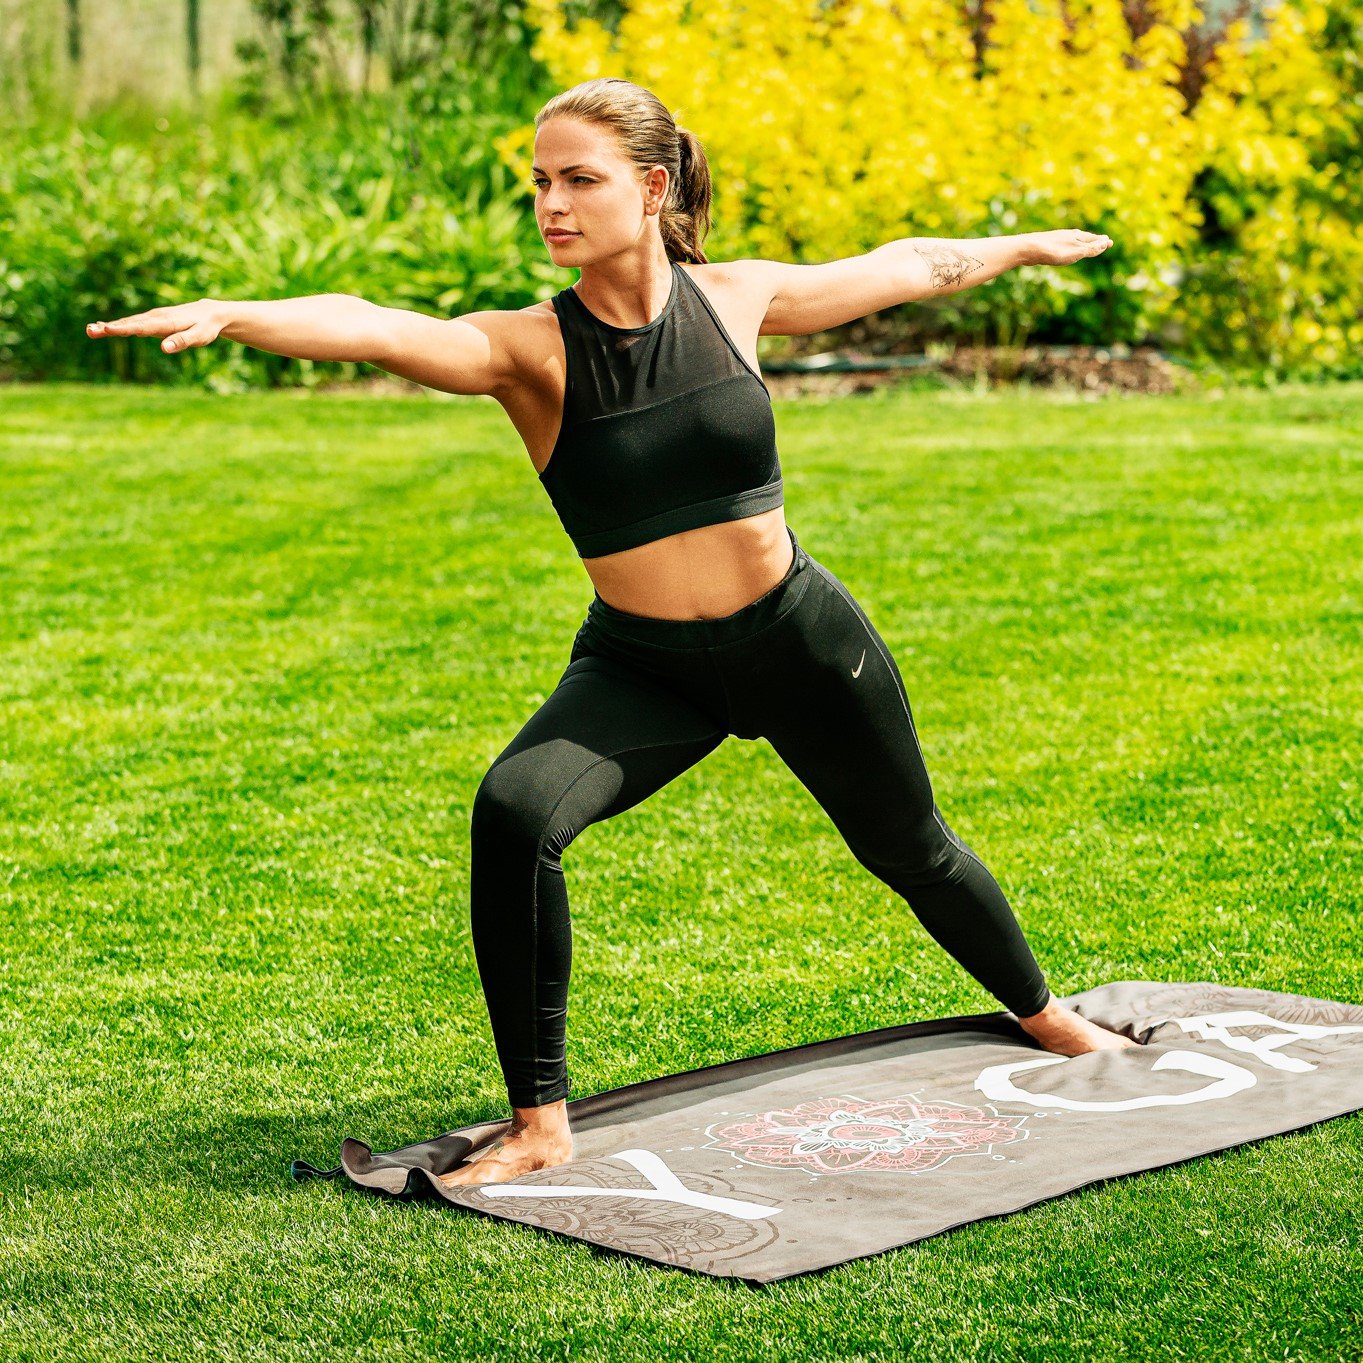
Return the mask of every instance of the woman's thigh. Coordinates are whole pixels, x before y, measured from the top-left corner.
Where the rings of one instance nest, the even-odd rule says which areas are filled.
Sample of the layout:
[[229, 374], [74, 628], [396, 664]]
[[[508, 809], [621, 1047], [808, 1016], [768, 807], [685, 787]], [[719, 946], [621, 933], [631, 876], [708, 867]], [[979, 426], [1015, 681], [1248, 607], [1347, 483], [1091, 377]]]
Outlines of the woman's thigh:
[[628, 810], [706, 756], [723, 741], [726, 732], [683, 697], [613, 659], [581, 654], [576, 653], [552, 692], [505, 747], [481, 781], [474, 803], [474, 837], [491, 834], [558, 855], [587, 825]]
[[612, 660], [576, 655], [551, 694], [529, 718], [484, 776], [473, 801], [470, 903], [473, 946], [512, 1106], [536, 1106], [567, 1095], [566, 1014], [572, 955], [570, 909], [560, 857], [574, 837], [588, 825], [630, 808], [709, 753], [725, 736], [712, 721], [666, 689]]
[[935, 880], [958, 858], [954, 839], [939, 816], [901, 672], [879, 632], [845, 586], [827, 568], [811, 559], [812, 580], [796, 608], [765, 634], [742, 644], [722, 663], [742, 732], [764, 737], [834, 822], [858, 860], [874, 870], [897, 869], [905, 880]]

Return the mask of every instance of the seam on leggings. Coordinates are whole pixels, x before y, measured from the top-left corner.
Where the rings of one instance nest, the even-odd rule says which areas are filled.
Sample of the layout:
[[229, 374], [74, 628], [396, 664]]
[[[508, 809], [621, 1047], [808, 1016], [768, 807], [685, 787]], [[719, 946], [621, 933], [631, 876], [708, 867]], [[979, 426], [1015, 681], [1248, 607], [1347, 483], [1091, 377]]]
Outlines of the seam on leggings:
[[599, 764], [631, 753], [669, 747], [683, 746], [688, 742], [695, 742], [700, 740], [681, 740], [652, 744], [636, 745], [596, 759], [574, 778], [560, 796], [550, 811], [546, 826], [537, 841], [536, 852], [532, 870], [532, 922], [530, 998], [533, 1026], [537, 1031], [538, 1023], [538, 887], [539, 861], [558, 809], [576, 785]]
[[728, 731], [735, 732], [733, 698], [724, 663], [731, 650], [742, 649], [746, 650], [757, 637], [780, 624], [798, 608], [813, 578], [806, 577], [795, 584], [793, 597], [777, 617], [765, 625], [738, 639], [707, 646], [707, 656], [718, 681], [725, 705]]
[[[904, 693], [900, 690], [893, 665], [885, 650], [880, 645], [874, 634], [868, 628], [867, 635], [885, 662], [908, 720], [922, 760], [922, 745], [917, 733]], [[981, 860], [963, 844], [959, 838], [953, 836], [941, 817], [934, 800], [932, 806], [933, 817], [949, 841], [984, 870], [992, 876]], [[866, 624], [849, 595], [829, 572], [816, 562], [811, 561], [826, 581], [835, 588], [852, 609], [859, 622], [866, 629]]]
[[[964, 845], [960, 839], [952, 835], [939, 814], [934, 799], [933, 806], [933, 817], [950, 842], [978, 865], [992, 878], [992, 874], [980, 859]], [[829, 584], [833, 586], [852, 608], [854, 613], [865, 629], [865, 621], [861, 621], [861, 614], [844, 589], [822, 566], [811, 560], [814, 566]], [[917, 734], [905, 695], [900, 689], [896, 678], [896, 689], [910, 724], [911, 729], [922, 758], [922, 746]], [[881, 648], [872, 633], [868, 630], [868, 636], [890, 669], [891, 678], [895, 679], [895, 673], [885, 649]], [[1047, 996], [1043, 1008], [1053, 995], [1043, 970], [1041, 971], [1041, 982]], [[1029, 1014], [1016, 1013], [1017, 1016], [1028, 1016]]]

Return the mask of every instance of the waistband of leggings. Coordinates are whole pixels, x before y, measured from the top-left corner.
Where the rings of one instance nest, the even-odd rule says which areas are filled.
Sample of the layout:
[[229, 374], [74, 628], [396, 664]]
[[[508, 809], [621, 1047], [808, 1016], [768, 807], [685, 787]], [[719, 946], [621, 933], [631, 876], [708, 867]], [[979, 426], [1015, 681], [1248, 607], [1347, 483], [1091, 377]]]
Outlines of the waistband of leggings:
[[792, 562], [781, 581], [755, 600], [732, 614], [723, 617], [679, 620], [635, 615], [610, 606], [595, 591], [587, 613], [587, 622], [607, 634], [639, 642], [672, 648], [717, 646], [742, 639], [775, 622], [797, 603], [810, 576], [808, 555], [800, 546], [794, 531], [786, 525], [793, 552]]

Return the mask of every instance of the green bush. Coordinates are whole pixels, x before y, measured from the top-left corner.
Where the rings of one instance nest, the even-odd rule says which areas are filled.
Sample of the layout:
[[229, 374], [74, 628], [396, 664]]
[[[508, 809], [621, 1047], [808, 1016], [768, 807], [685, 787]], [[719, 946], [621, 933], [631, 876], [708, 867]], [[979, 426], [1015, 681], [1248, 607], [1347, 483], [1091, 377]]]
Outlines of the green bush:
[[[937, 338], [1068, 343], [1157, 342], [1238, 379], [1363, 377], [1363, 69], [1360, 0], [1283, 0], [1257, 39], [1238, 18], [1186, 57], [1181, 29], [1186, 0], [1141, 0], [1160, 25], [1084, 29], [1084, 44], [1061, 41], [1062, 15], [986, 0], [995, 21], [983, 50], [997, 90], [985, 101], [970, 60], [951, 78], [997, 120], [989, 157], [949, 134], [962, 100], [938, 100], [944, 133], [905, 113], [890, 140], [859, 106], [835, 128], [792, 110], [801, 138], [773, 136], [772, 76], [799, 70], [779, 14], [766, 17], [786, 63], [744, 59], [684, 122], [703, 131], [718, 173], [714, 254], [820, 260], [853, 253], [898, 235], [986, 236], [1075, 223], [1111, 233], [1117, 245], [1085, 271], [1031, 267], [918, 308], [883, 314], [875, 323], [919, 346]], [[506, 11], [483, 5], [492, 53], [479, 67], [455, 44], [438, 62], [413, 64], [401, 87], [351, 96], [298, 80], [284, 101], [260, 65], [197, 115], [128, 101], [80, 119], [0, 131], [0, 373], [27, 379], [110, 379], [202, 385], [222, 391], [356, 376], [361, 366], [299, 360], [226, 344], [169, 356], [140, 339], [87, 339], [85, 324], [199, 297], [276, 298], [338, 291], [439, 315], [524, 306], [549, 295], [572, 277], [550, 262], [534, 222], [527, 160], [533, 110], [559, 86], [601, 69], [636, 73], [671, 106], [694, 88], [696, 52], [722, 72], [715, 46], [687, 46], [687, 33], [714, 17], [698, 9], [676, 28], [664, 63], [647, 0], [629, 0], [629, 23], [560, 23], [579, 0], [529, 0]], [[1096, 140], [1082, 117], [1043, 117], [1056, 90], [1085, 90], [1101, 72], [1117, 95], [1134, 81], [1161, 114], [1163, 149], [1142, 141], [1153, 114], [1109, 100], [1141, 129], [1131, 140], [1116, 126]], [[802, 58], [834, 90], [851, 70], [902, 86], [858, 28], [832, 65], [826, 43], [806, 37]], [[904, 28], [903, 14], [881, 7], [855, 12], [887, 40]], [[536, 58], [515, 38], [532, 17], [542, 25]], [[1024, 137], [1024, 94], [1043, 103]], [[947, 78], [950, 64], [924, 52], [925, 70]]]
[[271, 298], [338, 292], [442, 315], [498, 306], [524, 306], [562, 286], [562, 274], [545, 255], [525, 190], [495, 153], [492, 141], [516, 121], [508, 114], [482, 113], [451, 96], [437, 116], [392, 96], [373, 96], [311, 116], [262, 118], [222, 105], [211, 120], [159, 118], [137, 142], [121, 140], [138, 121], [128, 110], [109, 111], [110, 136], [100, 132], [100, 120], [27, 139], [0, 164], [0, 217], [12, 226], [0, 245], [0, 366], [17, 378], [98, 378], [206, 384], [217, 389], [313, 382], [317, 377], [353, 374], [357, 366], [304, 361], [223, 344], [172, 357], [136, 338], [88, 340], [85, 323], [200, 297]]

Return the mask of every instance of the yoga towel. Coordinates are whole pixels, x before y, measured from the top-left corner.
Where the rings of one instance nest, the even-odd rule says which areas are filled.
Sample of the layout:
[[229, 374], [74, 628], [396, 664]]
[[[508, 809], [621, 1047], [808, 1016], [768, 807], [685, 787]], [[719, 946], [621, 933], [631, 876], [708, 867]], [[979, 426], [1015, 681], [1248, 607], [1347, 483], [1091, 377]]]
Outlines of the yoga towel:
[[504, 1183], [450, 1188], [436, 1179], [508, 1129], [508, 1118], [465, 1127], [379, 1155], [357, 1139], [342, 1142], [340, 1165], [327, 1171], [295, 1160], [294, 1178], [344, 1176], [363, 1190], [401, 1198], [426, 1197], [669, 1265], [759, 1286], [909, 1244], [978, 1219], [1002, 1216], [1105, 1179], [1156, 1169], [1363, 1109], [1363, 1006], [1291, 994], [1213, 984], [1121, 981], [1061, 999], [1081, 1015], [1142, 1044], [1066, 1058], [1040, 1048], [1006, 1011], [925, 1021], [835, 1038], [633, 1084], [567, 1102], [576, 1147], [572, 1161]]

